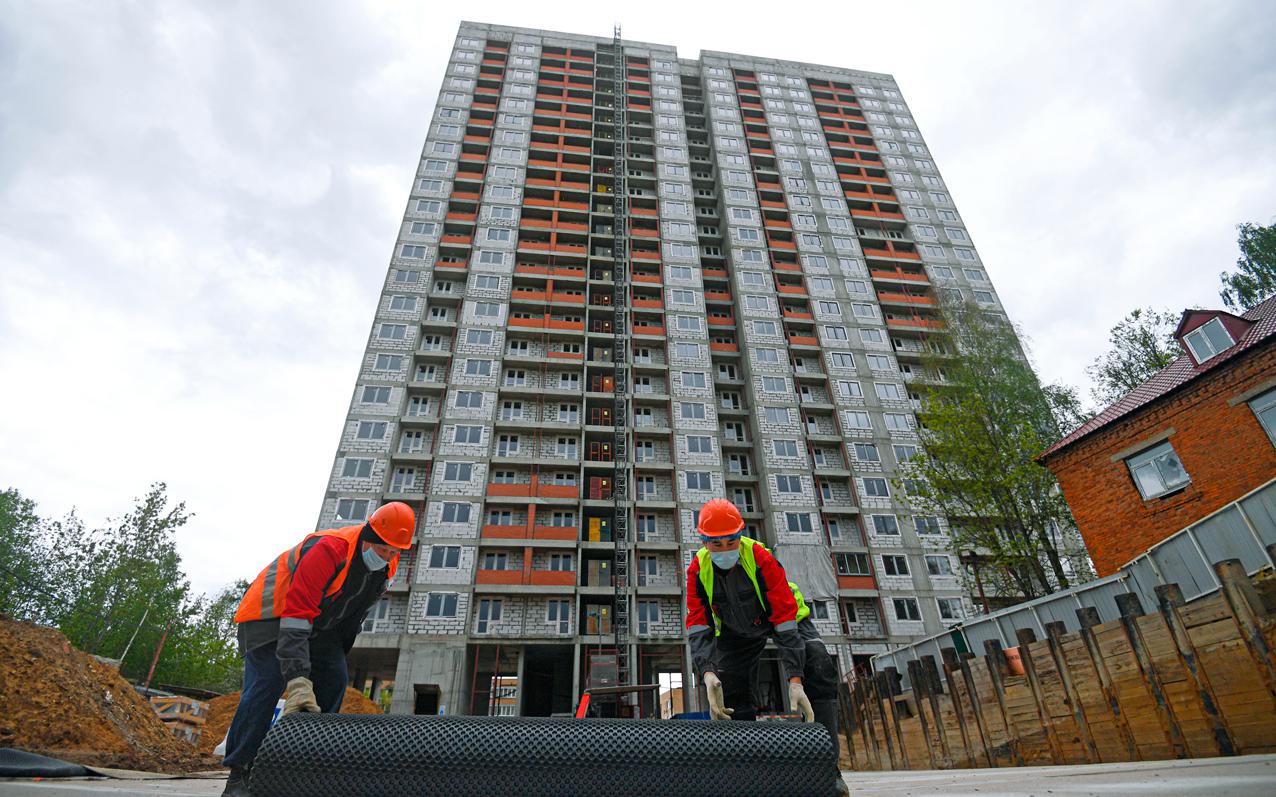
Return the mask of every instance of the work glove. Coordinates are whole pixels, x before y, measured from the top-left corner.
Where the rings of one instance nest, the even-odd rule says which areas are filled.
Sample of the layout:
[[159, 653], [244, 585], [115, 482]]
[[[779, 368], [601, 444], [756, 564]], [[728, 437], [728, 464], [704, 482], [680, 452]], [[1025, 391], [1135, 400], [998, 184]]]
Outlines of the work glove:
[[804, 722], [810, 722], [814, 721], [814, 714], [812, 706], [808, 698], [800, 681], [791, 681], [789, 684], [789, 696], [790, 710], [800, 712]]
[[713, 672], [706, 672], [703, 676], [703, 682], [707, 692], [710, 711], [710, 720], [730, 720], [734, 709], [726, 708], [724, 704], [724, 693], [722, 684], [719, 678]]
[[315, 697], [311, 680], [305, 677], [298, 677], [289, 681], [287, 685], [288, 695], [281, 716], [285, 716], [300, 711], [304, 711], [317, 713], [321, 711]]

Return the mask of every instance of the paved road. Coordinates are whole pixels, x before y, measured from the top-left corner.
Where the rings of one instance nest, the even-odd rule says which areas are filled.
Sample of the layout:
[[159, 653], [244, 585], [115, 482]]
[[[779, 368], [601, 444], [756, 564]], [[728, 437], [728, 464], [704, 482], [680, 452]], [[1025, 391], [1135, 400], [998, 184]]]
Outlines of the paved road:
[[[847, 773], [846, 779], [855, 797], [900, 797], [904, 795], [978, 795], [984, 797], [1067, 797], [1127, 795], [1157, 797], [1271, 797], [1276, 794], [1276, 755], [1160, 762], [1009, 769], [875, 773]], [[0, 781], [0, 797], [101, 797], [105, 795], [140, 795], [144, 797], [213, 797], [222, 791], [224, 780], [112, 780]]]

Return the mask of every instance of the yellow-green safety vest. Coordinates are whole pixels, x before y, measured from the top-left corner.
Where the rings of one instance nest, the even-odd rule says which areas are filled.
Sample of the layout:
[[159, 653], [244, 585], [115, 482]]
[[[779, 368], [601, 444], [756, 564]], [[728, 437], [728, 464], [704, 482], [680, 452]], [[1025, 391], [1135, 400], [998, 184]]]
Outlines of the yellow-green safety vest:
[[[754, 546], [767, 550], [762, 543], [747, 537], [741, 537], [739, 566], [743, 567], [746, 574], [754, 586], [760, 604], [765, 610], [766, 604], [763, 598], [762, 589], [757, 580], [757, 566], [754, 554]], [[714, 572], [710, 553], [707, 547], [702, 547], [697, 554], [699, 569], [699, 578], [707, 596], [710, 610], [715, 621], [715, 636], [721, 635], [721, 621], [713, 607], [712, 600], [713, 594]], [[810, 615], [810, 609], [806, 604], [799, 588], [793, 581], [788, 582], [798, 607], [795, 622], [800, 622]]]

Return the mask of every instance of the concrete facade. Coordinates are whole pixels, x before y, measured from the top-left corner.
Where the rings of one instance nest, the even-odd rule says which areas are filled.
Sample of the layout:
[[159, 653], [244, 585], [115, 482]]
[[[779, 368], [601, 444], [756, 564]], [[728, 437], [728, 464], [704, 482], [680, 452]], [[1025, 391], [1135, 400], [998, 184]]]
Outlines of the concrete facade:
[[[916, 513], [891, 477], [918, 441], [914, 411], [929, 380], [920, 358], [940, 326], [935, 311], [939, 291], [958, 291], [997, 311], [996, 295], [898, 86], [889, 75], [716, 52], [689, 61], [664, 45], [625, 42], [632, 352], [632, 634], [636, 681], [651, 683], [662, 673], [692, 679], [682, 626], [685, 567], [699, 545], [693, 531], [700, 504], [723, 494], [741, 506], [751, 535], [773, 547], [815, 607], [815, 618], [844, 671], [873, 653], [941, 628], [973, 607], [953, 577], [926, 556], [948, 558], [947, 522]], [[496, 685], [518, 676], [520, 714], [568, 711], [591, 675], [592, 657], [612, 646], [609, 536], [612, 421], [612, 76], [617, 63], [611, 39], [464, 23], [451, 54], [317, 523], [320, 528], [357, 521], [385, 500], [407, 500], [421, 517], [412, 567], [371, 619], [350, 660], [354, 677], [395, 683], [393, 712], [488, 713]]]

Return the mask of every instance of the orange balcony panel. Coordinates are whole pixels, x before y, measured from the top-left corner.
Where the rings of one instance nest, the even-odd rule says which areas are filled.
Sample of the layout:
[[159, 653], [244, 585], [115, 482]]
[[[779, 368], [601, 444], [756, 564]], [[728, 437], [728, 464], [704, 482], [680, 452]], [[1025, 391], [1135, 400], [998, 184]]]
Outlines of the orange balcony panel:
[[789, 340], [790, 344], [794, 345], [813, 346], [818, 346], [819, 342], [818, 338], [810, 336], [802, 336], [790, 335]]
[[639, 260], [652, 261], [660, 261], [660, 253], [637, 250], [633, 250], [631, 253], [632, 258]]
[[772, 248], [786, 250], [796, 250], [796, 244], [793, 242], [768, 239], [768, 246]]
[[718, 291], [705, 291], [704, 295], [707, 300], [724, 301], [731, 301], [732, 298], [730, 293]]
[[575, 485], [550, 485], [538, 485], [536, 492], [537, 497], [552, 498], [560, 498], [575, 499], [579, 497], [579, 487]]
[[773, 268], [776, 270], [796, 272], [801, 272], [801, 267], [799, 264], [778, 262], [773, 264]]
[[633, 334], [638, 335], [665, 335], [665, 328], [662, 326], [635, 324], [633, 326]]
[[886, 322], [888, 326], [899, 327], [919, 327], [937, 329], [942, 329], [944, 326], [941, 321], [917, 317], [910, 319], [887, 318]]
[[441, 261], [436, 263], [436, 268], [440, 268], [460, 270], [466, 270], [468, 265], [464, 262], [455, 262]]
[[482, 536], [485, 537], [503, 539], [524, 539], [527, 535], [527, 529], [526, 525], [484, 525], [482, 528]]
[[879, 301], [888, 302], [904, 303], [930, 306], [935, 303], [932, 298], [924, 296], [914, 296], [905, 294], [889, 292], [879, 292], [878, 297]]
[[472, 192], [452, 191], [451, 197], [455, 199], [468, 200], [478, 200], [480, 196], [478, 192]]
[[554, 292], [549, 295], [549, 301], [584, 305], [584, 296], [580, 294], [563, 293], [559, 292]]
[[472, 242], [472, 236], [468, 235], [448, 234], [444, 234], [441, 239], [442, 243], [462, 245], [469, 246]]
[[475, 584], [502, 585], [521, 585], [523, 582], [523, 574], [521, 570], [483, 570], [481, 569], [475, 572]]
[[486, 490], [486, 494], [490, 496], [530, 496], [530, 484], [510, 484], [488, 483]]
[[902, 213], [883, 211], [873, 211], [858, 209], [852, 209], [851, 212], [852, 217], [862, 217], [881, 218], [902, 220], [904, 217]]
[[907, 259], [921, 259], [917, 253], [892, 250], [871, 248], [865, 247], [863, 251], [866, 257], [877, 257]]
[[633, 302], [633, 306], [638, 308], [653, 309], [663, 309], [663, 302], [659, 299], [635, 299]]
[[547, 354], [549, 358], [561, 359], [580, 360], [584, 359], [583, 353], [579, 352], [574, 353], [570, 352], [562, 352], [552, 351]]
[[735, 325], [735, 319], [732, 317], [717, 317], [711, 316], [707, 319], [709, 326], [724, 326], [728, 327]]
[[759, 201], [763, 207], [767, 207], [783, 209], [787, 207], [783, 201], [763, 200]]
[[460, 159], [464, 161], [477, 162], [487, 162], [487, 153], [462, 153]]
[[522, 248], [536, 250], [550, 250], [552, 246], [551, 242], [545, 241], [520, 240], [517, 247]]
[[508, 319], [511, 326], [531, 328], [545, 328], [546, 322], [544, 318], [515, 318]]
[[494, 95], [499, 95], [500, 92], [499, 89], [480, 86], [475, 89], [475, 94]]
[[471, 117], [467, 122], [467, 125], [471, 125], [483, 127], [494, 127], [494, 119], [487, 119], [475, 117]]
[[727, 277], [725, 269], [709, 268], [703, 268], [703, 275], [709, 277], [723, 278]]
[[719, 342], [710, 342], [710, 347], [711, 351], [730, 352], [739, 352], [739, 345], [735, 343]]
[[661, 284], [661, 278], [659, 275], [640, 274], [635, 274], [631, 276], [634, 282], [638, 282], [652, 284]]
[[787, 309], [783, 311], [783, 315], [785, 318], [789, 318], [809, 320], [813, 319], [813, 314], [809, 312], [795, 311]]
[[516, 299], [539, 301], [545, 301], [547, 298], [546, 292], [528, 289], [519, 288], [513, 290], [511, 294], [511, 298]]
[[530, 585], [553, 586], [574, 586], [576, 579], [576, 572], [570, 571], [533, 570], [530, 575]]
[[447, 220], [472, 222], [476, 220], [477, 214], [473, 213], [449, 212], [446, 216]]
[[875, 580], [873, 576], [841, 576], [840, 574], [837, 578], [839, 589], [875, 590], [877, 587]]
[[658, 215], [658, 211], [653, 208], [630, 207], [629, 210], [630, 215], [636, 216], [655, 217]]
[[873, 278], [912, 281], [925, 283], [929, 282], [928, 278], [924, 275], [920, 274], [913, 274], [899, 270], [890, 271], [880, 270], [870, 270], [870, 273]]
[[805, 288], [801, 286], [779, 285], [778, 284], [777, 289], [778, 292], [791, 295], [799, 295], [806, 296]]
[[547, 540], [560, 540], [575, 541], [579, 530], [575, 527], [547, 526], [533, 526], [532, 539]]
[[556, 320], [550, 320], [545, 324], [546, 328], [552, 329], [584, 331], [584, 322]]
[[659, 238], [659, 230], [650, 230], [638, 228], [631, 228], [630, 232], [632, 236], [648, 238]]
[[464, 142], [479, 143], [486, 144], [491, 142], [491, 135], [485, 136], [474, 135], [473, 134], [464, 136]]

